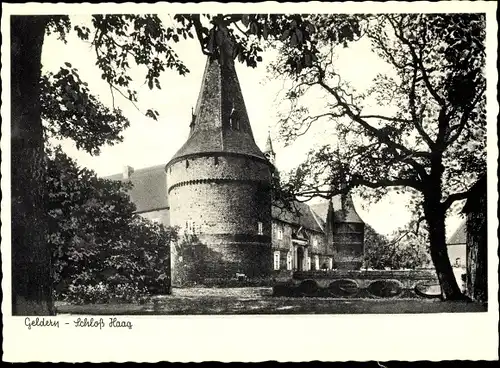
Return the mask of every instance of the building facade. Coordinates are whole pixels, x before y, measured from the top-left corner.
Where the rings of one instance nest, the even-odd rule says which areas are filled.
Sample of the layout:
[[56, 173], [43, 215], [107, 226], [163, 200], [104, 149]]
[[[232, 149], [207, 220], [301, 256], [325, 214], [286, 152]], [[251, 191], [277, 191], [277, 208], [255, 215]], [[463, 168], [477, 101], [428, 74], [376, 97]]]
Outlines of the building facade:
[[278, 173], [274, 165], [275, 154], [269, 136], [263, 153], [256, 145], [235, 69], [231, 42], [226, 33], [218, 46], [218, 56], [208, 56], [196, 107], [189, 125], [190, 133], [186, 142], [167, 164], [138, 170], [126, 167], [122, 174], [108, 177], [115, 180], [130, 180], [133, 185], [130, 194], [139, 214], [153, 221], [180, 228], [182, 240], [172, 248], [172, 286], [180, 286], [191, 283], [216, 282], [241, 277], [251, 279], [268, 278], [275, 272], [299, 270], [325, 270], [335, 268], [360, 268], [363, 255], [363, 222], [356, 212], [350, 196], [335, 197], [312, 207], [298, 201], [284, 207], [271, 201], [271, 179]]

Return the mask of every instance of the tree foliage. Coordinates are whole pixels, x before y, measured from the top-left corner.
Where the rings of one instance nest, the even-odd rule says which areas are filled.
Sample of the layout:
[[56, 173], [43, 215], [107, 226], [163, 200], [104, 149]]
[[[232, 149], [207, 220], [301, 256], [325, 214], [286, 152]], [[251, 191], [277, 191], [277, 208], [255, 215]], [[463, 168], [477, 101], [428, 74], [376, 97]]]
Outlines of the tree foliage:
[[82, 149], [94, 155], [98, 154], [104, 144], [112, 145], [123, 140], [122, 131], [128, 127], [130, 123], [117, 108], [109, 108], [101, 103], [96, 96], [92, 95], [86, 82], [82, 81], [77, 70], [67, 63], [56, 73], [49, 73], [42, 76], [40, 93], [41, 111], [41, 116], [44, 122], [44, 127], [46, 138], [54, 138], [58, 139], [69, 138], [75, 142], [78, 149]]
[[364, 268], [381, 269], [414, 269], [426, 266], [429, 262], [428, 246], [426, 237], [422, 232], [416, 233], [408, 229], [399, 229], [393, 233], [390, 237], [383, 236], [379, 234], [371, 227], [365, 223], [365, 239], [364, 244], [365, 248], [364, 257]]
[[53, 252], [53, 274], [55, 294], [56, 298], [77, 302], [103, 302], [114, 298], [127, 301], [142, 299], [152, 292], [167, 293], [170, 285], [170, 243], [176, 240], [176, 230], [152, 223], [135, 214], [135, 206], [130, 200], [128, 193], [131, 184], [98, 178], [93, 171], [79, 167], [57, 147], [50, 153], [48, 162], [49, 216], [49, 230], [48, 239]]
[[[135, 15], [125, 14], [91, 15], [89, 24], [75, 24], [69, 16], [11, 16], [12, 58], [11, 76], [13, 97], [12, 119], [12, 158], [16, 168], [12, 179], [29, 184], [27, 188], [20, 186], [12, 193], [13, 239], [13, 314], [32, 313], [46, 314], [53, 310], [47, 281], [48, 259], [48, 245], [44, 240], [47, 235], [47, 223], [45, 216], [48, 206], [46, 198], [48, 180], [46, 166], [43, 162], [44, 140], [47, 136], [72, 138], [80, 148], [97, 155], [102, 144], [112, 144], [121, 140], [121, 132], [129, 123], [114, 106], [110, 109], [102, 105], [90, 93], [74, 68], [68, 64], [56, 73], [41, 76], [41, 56], [45, 35], [55, 34], [63, 43], [67, 42], [67, 33], [74, 31], [81, 40], [91, 43], [102, 79], [108, 83], [113, 100], [116, 92], [127, 99], [139, 109], [137, 91], [131, 84], [130, 69], [135, 66], [146, 69], [145, 79], [150, 89], [161, 88], [159, 76], [167, 69], [175, 70], [182, 75], [189, 72], [171, 46], [184, 38], [197, 36], [203, 53], [216, 56], [218, 43], [225, 28], [229, 28], [231, 37], [235, 43], [234, 57], [252, 67], [262, 60], [260, 42], [267, 39], [279, 40], [299, 53], [290, 56], [290, 65], [298, 70], [302, 68], [301, 54], [309, 61], [316, 50], [311, 42], [315, 26], [303, 15], [205, 15], [193, 14], [173, 16], [172, 24], [164, 24], [158, 16], [147, 14]], [[158, 120], [158, 111], [148, 107], [144, 115]], [[339, 42], [350, 35], [335, 31]]]

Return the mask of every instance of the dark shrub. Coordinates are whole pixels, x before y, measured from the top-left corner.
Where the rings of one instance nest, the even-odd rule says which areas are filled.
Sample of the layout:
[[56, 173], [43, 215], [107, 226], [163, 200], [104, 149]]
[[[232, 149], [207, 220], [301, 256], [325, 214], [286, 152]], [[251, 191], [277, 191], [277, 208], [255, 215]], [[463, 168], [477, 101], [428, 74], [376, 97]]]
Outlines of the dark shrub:
[[273, 296], [282, 297], [292, 297], [296, 296], [296, 289], [297, 289], [294, 285], [288, 284], [278, 284], [273, 287]]

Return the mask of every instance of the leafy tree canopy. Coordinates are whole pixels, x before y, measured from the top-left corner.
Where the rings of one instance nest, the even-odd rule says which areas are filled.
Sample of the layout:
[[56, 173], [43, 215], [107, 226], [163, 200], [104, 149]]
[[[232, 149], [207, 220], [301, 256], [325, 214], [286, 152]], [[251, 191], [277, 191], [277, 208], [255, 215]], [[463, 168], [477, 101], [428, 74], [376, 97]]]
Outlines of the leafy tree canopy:
[[[317, 59], [301, 70], [292, 68], [288, 63], [290, 52], [284, 44], [279, 47], [280, 56], [271, 68], [272, 76], [290, 79], [294, 82], [286, 95], [291, 110], [281, 118], [281, 132], [287, 142], [292, 142], [297, 136], [307, 133], [312, 124], [320, 120], [328, 121], [338, 140], [336, 145], [330, 144], [312, 150], [306, 161], [290, 174], [288, 182], [284, 186], [292, 195], [307, 198], [318, 196], [328, 198], [337, 193], [360, 187], [366, 199], [378, 200], [390, 190], [405, 191], [411, 195], [409, 206], [415, 216], [426, 220], [430, 243], [430, 252], [446, 298], [462, 297], [453, 276], [445, 245], [445, 218], [448, 210], [457, 202], [466, 198], [473, 183], [486, 169], [486, 144], [485, 79], [483, 71], [485, 60], [485, 17], [481, 14], [387, 14], [359, 18], [361, 36], [369, 39], [373, 51], [391, 68], [392, 72], [378, 75], [368, 91], [356, 91], [338, 72], [333, 61], [336, 45], [331, 43], [327, 31], [318, 30]], [[314, 96], [315, 101], [324, 101], [323, 110], [315, 114], [309, 105], [308, 96]], [[316, 25], [329, 23], [329, 15], [320, 15]]]
[[[56, 34], [61, 41], [67, 43], [67, 33], [74, 31], [80, 39], [91, 44], [95, 52], [97, 65], [101, 71], [101, 78], [108, 84], [113, 98], [116, 93], [125, 98], [137, 108], [138, 96], [132, 84], [131, 69], [138, 67], [145, 70], [145, 82], [150, 89], [161, 89], [160, 75], [167, 70], [175, 70], [182, 76], [190, 71], [174, 50], [176, 44], [190, 38], [196, 38], [199, 42], [201, 53], [217, 57], [222, 28], [227, 28], [234, 45], [234, 58], [250, 67], [255, 67], [262, 59], [264, 47], [273, 42], [280, 42], [290, 53], [287, 60], [289, 66], [295, 70], [300, 70], [317, 58], [317, 39], [315, 22], [322, 19], [314, 15], [246, 14], [213, 15], [205, 14], [174, 14], [167, 23], [157, 15], [148, 14], [140, 15], [127, 14], [105, 15], [96, 14], [85, 24], [77, 24], [68, 16], [51, 16], [47, 18], [46, 29], [47, 34]], [[91, 93], [86, 83], [80, 77], [76, 69], [67, 63], [57, 72], [42, 76], [42, 115], [48, 136], [73, 139], [78, 147], [96, 155], [103, 144], [114, 144], [122, 141], [121, 131], [129, 126], [129, 122], [119, 109], [105, 107]], [[360, 31], [355, 17], [333, 16], [330, 24], [326, 25], [329, 39], [334, 43], [351, 41]], [[143, 112], [147, 116], [157, 121], [159, 113], [152, 107]]]
[[416, 269], [427, 265], [429, 261], [428, 245], [425, 232], [414, 232], [413, 229], [398, 229], [389, 237], [378, 234], [371, 226], [365, 223], [365, 232], [364, 243], [365, 247], [364, 260], [364, 268], [383, 269], [387, 268], [394, 269]]

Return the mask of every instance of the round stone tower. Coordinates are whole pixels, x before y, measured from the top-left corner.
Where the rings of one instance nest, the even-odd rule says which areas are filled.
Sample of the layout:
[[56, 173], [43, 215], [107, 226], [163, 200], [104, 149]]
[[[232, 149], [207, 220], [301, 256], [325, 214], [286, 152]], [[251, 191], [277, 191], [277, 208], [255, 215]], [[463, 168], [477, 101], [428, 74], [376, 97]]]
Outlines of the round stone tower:
[[255, 143], [236, 72], [233, 57], [233, 48], [226, 29], [219, 29], [214, 38], [216, 45], [215, 51], [208, 58], [197, 103], [190, 126], [190, 133], [187, 141], [166, 165], [167, 188], [170, 210], [171, 225], [180, 227], [181, 233], [180, 241], [172, 250], [172, 285], [177, 286], [193, 283], [223, 284], [230, 279], [250, 279], [270, 276], [272, 266], [271, 243], [271, 199], [270, 186], [272, 165]]

